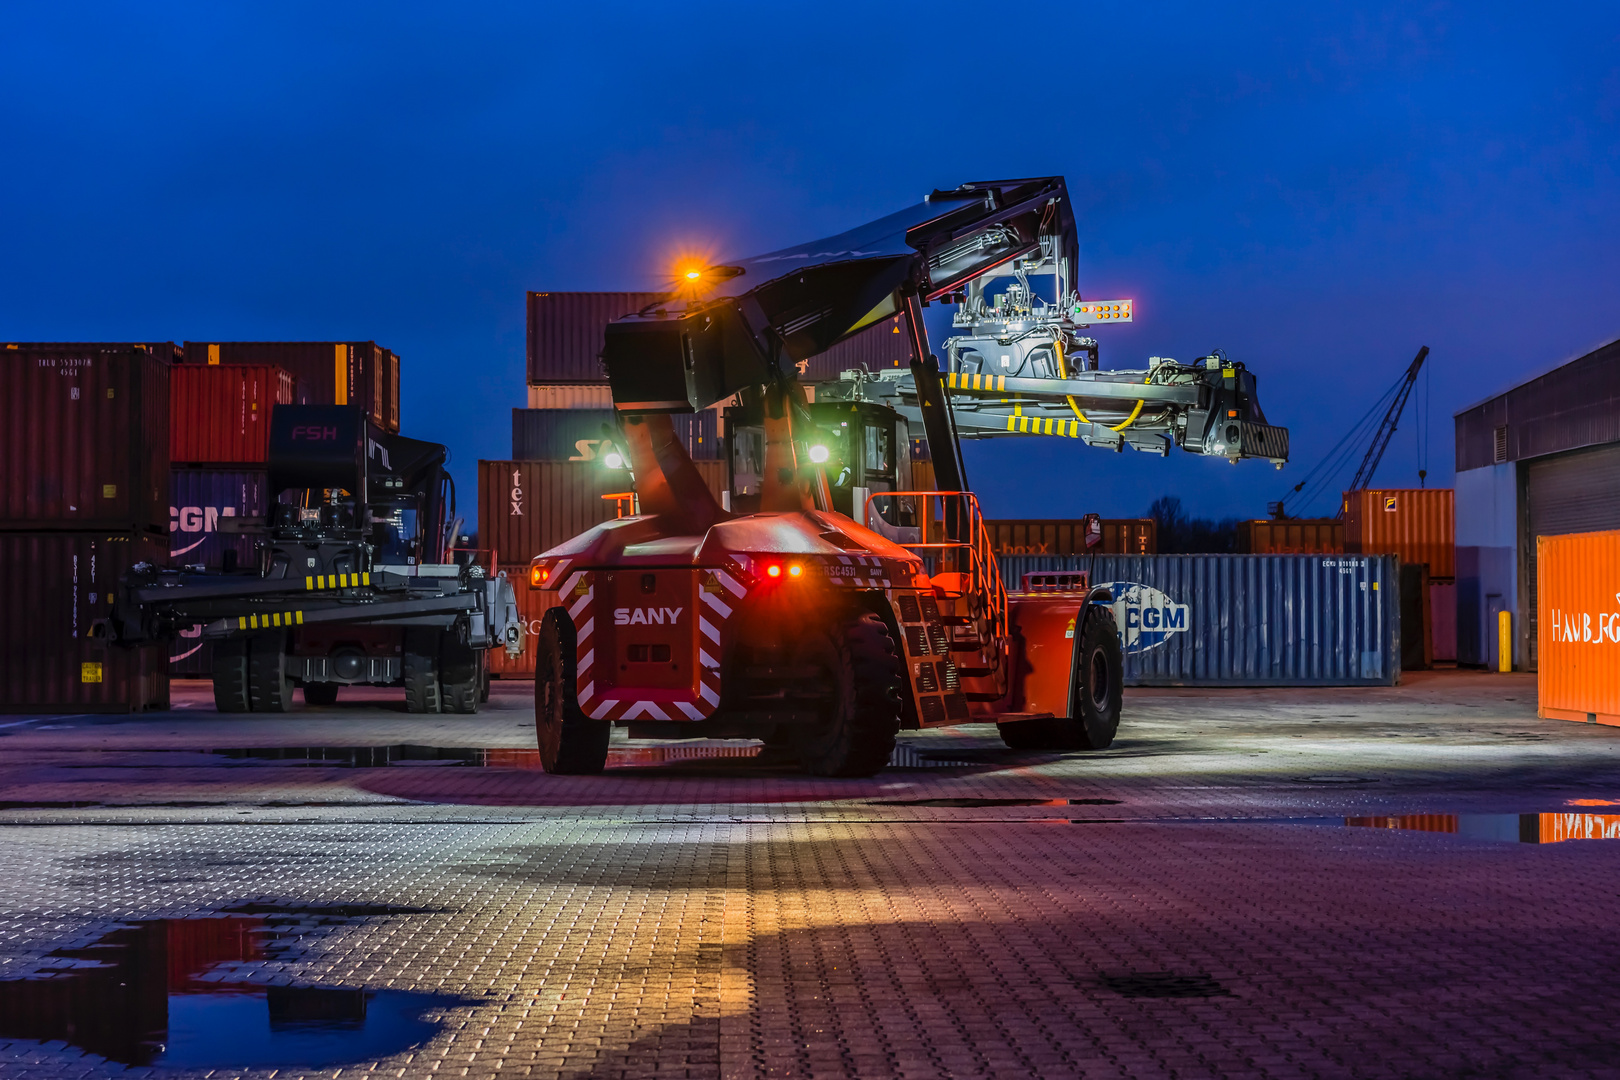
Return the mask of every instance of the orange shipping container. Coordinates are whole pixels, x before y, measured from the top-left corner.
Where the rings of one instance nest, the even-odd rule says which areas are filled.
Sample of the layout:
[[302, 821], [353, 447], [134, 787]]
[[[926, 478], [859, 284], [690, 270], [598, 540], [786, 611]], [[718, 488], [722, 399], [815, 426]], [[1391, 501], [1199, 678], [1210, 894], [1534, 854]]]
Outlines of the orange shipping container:
[[1454, 489], [1365, 489], [1344, 493], [1344, 552], [1352, 554], [1395, 554], [1405, 563], [1427, 564], [1431, 578], [1450, 579], [1455, 577], [1455, 516]]
[[1262, 520], [1238, 522], [1238, 552], [1248, 554], [1339, 554], [1345, 552], [1344, 523], [1336, 519]]
[[528, 564], [502, 566], [514, 588], [524, 636], [522, 652], [515, 659], [508, 656], [504, 648], [493, 649], [488, 652], [490, 672], [494, 677], [506, 679], [532, 679], [534, 675], [538, 636], [543, 615], [548, 610], [558, 605], [557, 592], [530, 587]]
[[1620, 726], [1620, 531], [1537, 537], [1537, 627], [1539, 716]]

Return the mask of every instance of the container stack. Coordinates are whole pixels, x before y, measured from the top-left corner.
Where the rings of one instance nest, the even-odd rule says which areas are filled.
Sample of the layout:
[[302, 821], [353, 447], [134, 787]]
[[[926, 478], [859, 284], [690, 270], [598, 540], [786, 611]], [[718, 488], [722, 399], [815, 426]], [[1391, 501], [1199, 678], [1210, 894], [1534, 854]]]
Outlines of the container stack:
[[0, 439], [6, 466], [0, 477], [0, 585], [9, 615], [0, 631], [0, 712], [121, 712], [168, 707], [169, 671], [164, 648], [125, 649], [109, 645], [96, 631], [109, 614], [120, 577], [138, 562], [164, 564], [168, 557], [170, 375], [179, 351], [168, 343], [10, 344], [0, 351]]
[[[220, 525], [233, 519], [263, 517], [269, 510], [267, 455], [273, 407], [300, 401], [298, 381], [290, 371], [276, 365], [236, 363], [193, 363], [176, 366], [171, 373], [169, 450], [172, 467], [169, 490], [169, 556], [172, 564], [226, 571], [251, 568], [255, 556], [252, 536], [223, 532]], [[172, 677], [207, 678], [211, 673], [211, 648], [202, 638], [200, 625], [184, 630], [169, 651]]]
[[184, 359], [188, 365], [220, 366], [227, 365], [274, 366], [288, 370], [296, 380], [296, 404], [351, 404], [365, 406], [373, 423], [394, 434], [400, 431], [400, 357], [374, 342], [185, 342]]
[[1351, 554], [1391, 554], [1401, 561], [1402, 631], [1402, 663], [1409, 669], [1429, 668], [1436, 661], [1453, 662], [1457, 659], [1455, 506], [1454, 489], [1366, 489], [1344, 493], [1344, 552]]

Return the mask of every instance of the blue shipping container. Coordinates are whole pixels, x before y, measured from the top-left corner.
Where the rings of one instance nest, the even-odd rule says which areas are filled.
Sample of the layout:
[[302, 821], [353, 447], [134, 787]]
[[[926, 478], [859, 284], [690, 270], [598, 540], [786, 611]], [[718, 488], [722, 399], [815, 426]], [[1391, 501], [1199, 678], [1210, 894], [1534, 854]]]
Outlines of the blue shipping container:
[[1114, 614], [1121, 633], [1126, 686], [1337, 686], [1396, 685], [1400, 671], [1400, 609], [1398, 560], [1395, 556], [1337, 555], [1076, 555], [1072, 556], [1004, 556], [999, 559], [1004, 583], [1016, 591], [1024, 573], [1042, 570], [1091, 570], [1093, 583], [1110, 587], [1114, 597]]
[[[235, 551], [237, 567], [245, 569], [255, 564], [255, 537], [220, 532], [220, 522], [236, 518], [265, 516], [269, 507], [267, 474], [262, 470], [228, 470], [176, 469], [170, 473], [170, 556], [172, 565], [223, 569], [226, 550]], [[200, 625], [184, 629], [170, 647], [170, 676], [204, 678], [211, 675], [211, 649], [203, 642]]]
[[[618, 430], [612, 409], [515, 409], [513, 413], [513, 461], [591, 461], [599, 459], [606, 451], [604, 447], [614, 442], [613, 433]], [[722, 458], [717, 435], [717, 414], [713, 409], [692, 414], [677, 414], [672, 417], [676, 433], [694, 460], [718, 460]]]

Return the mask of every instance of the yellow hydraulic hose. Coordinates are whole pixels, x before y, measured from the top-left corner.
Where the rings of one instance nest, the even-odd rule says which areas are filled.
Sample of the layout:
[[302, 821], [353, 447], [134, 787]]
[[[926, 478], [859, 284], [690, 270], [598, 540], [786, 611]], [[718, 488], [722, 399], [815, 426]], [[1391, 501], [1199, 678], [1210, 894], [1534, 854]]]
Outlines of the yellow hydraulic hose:
[[[1138, 418], [1144, 406], [1145, 399], [1137, 402], [1133, 410], [1126, 420], [1116, 426], [1112, 426], [1108, 429], [1117, 432], [1125, 430]], [[1055, 345], [1056, 357], [1060, 378], [1067, 380], [1066, 368], [1061, 334], [1056, 338]], [[1082, 423], [1090, 423], [1079, 407], [1074, 396], [1068, 395], [1067, 401], [1073, 411]]]

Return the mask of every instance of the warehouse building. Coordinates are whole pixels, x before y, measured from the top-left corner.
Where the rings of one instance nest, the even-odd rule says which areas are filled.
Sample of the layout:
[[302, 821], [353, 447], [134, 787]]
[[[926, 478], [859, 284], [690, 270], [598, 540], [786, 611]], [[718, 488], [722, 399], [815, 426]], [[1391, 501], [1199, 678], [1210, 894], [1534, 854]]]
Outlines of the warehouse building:
[[1509, 612], [1513, 667], [1536, 670], [1536, 537], [1620, 528], [1620, 340], [1615, 340], [1455, 415], [1458, 644], [1459, 662], [1495, 666], [1499, 645], [1499, 612]]

